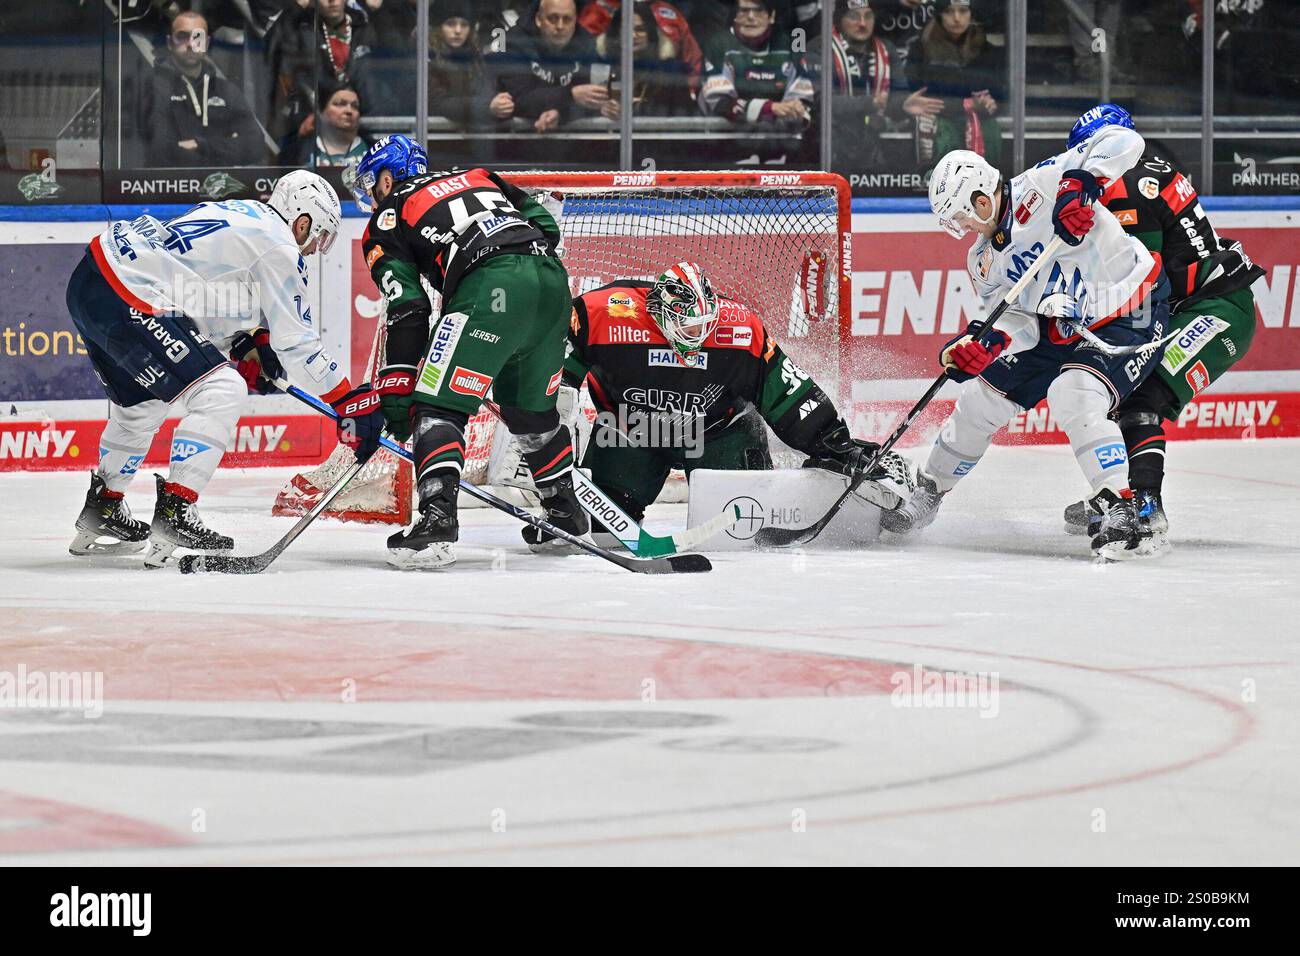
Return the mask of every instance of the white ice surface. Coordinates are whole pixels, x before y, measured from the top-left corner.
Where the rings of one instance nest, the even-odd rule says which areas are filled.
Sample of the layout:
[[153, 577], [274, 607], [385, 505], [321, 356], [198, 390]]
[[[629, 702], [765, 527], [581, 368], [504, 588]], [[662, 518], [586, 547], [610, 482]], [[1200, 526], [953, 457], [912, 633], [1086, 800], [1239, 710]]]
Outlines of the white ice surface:
[[[81, 562], [65, 552], [87, 480], [83, 474], [0, 475], [0, 674], [102, 671], [105, 713], [98, 720], [30, 708], [0, 710], [0, 863], [487, 863], [1236, 864], [1300, 862], [1300, 671], [1296, 670], [1300, 571], [1300, 441], [1173, 443], [1166, 491], [1177, 550], [1162, 561], [1099, 566], [1088, 559], [1085, 540], [1061, 533], [1060, 509], [1083, 490], [1067, 448], [994, 448], [920, 538], [856, 553], [721, 555], [707, 576], [635, 576], [587, 557], [543, 558], [525, 552], [513, 519], [480, 510], [464, 513], [462, 565], [443, 573], [397, 573], [382, 565], [384, 529], [317, 523], [263, 576], [193, 576], [138, 570], [138, 559]], [[223, 471], [202, 499], [209, 524], [234, 534], [243, 552], [262, 551], [290, 525], [267, 512], [286, 471]], [[998, 676], [996, 707], [893, 707], [891, 677], [915, 665]], [[138, 514], [152, 510], [151, 478], [142, 474], [129, 496]], [[650, 523], [664, 531], [684, 519], [684, 506], [663, 506]]]

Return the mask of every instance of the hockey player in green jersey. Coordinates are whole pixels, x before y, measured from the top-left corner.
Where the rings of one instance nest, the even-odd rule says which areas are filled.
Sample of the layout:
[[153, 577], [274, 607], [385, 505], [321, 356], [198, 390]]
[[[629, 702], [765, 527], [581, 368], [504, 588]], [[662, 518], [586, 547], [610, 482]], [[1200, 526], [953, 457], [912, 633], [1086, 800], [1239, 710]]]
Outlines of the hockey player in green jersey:
[[[1166, 346], [1156, 370], [1118, 407], [1113, 416], [1118, 421], [1127, 447], [1130, 483], [1141, 522], [1151, 531], [1151, 548], [1162, 551], [1167, 545], [1168, 522], [1162, 498], [1166, 443], [1162, 420], [1177, 420], [1182, 409], [1247, 354], [1255, 334], [1256, 312], [1251, 284], [1264, 274], [1237, 241], [1218, 235], [1203, 209], [1190, 180], [1171, 162], [1148, 151], [1127, 171], [1107, 184], [1099, 199], [1129, 235], [1136, 236], [1160, 262], [1172, 286], [1170, 301], [1178, 336]], [[1080, 149], [1095, 132], [1111, 125], [1134, 129], [1130, 113], [1115, 104], [1103, 104], [1084, 113], [1073, 127], [1067, 146]], [[1099, 520], [1084, 501], [1066, 507], [1066, 531], [1081, 534]]]
[[[388, 538], [389, 563], [401, 568], [437, 568], [452, 564], [458, 535], [457, 494], [465, 453], [465, 427], [491, 390], [507, 426], [518, 441], [550, 522], [576, 535], [588, 532], [588, 520], [573, 495], [571, 434], [556, 412], [571, 302], [567, 275], [558, 257], [559, 229], [551, 215], [526, 193], [485, 169], [429, 173], [425, 151], [403, 135], [377, 141], [359, 164], [351, 188], [360, 206], [373, 214], [363, 237], [363, 255], [387, 306], [387, 359], [373, 384], [380, 396], [390, 432], [400, 439], [412, 438], [420, 511], [411, 527]], [[432, 306], [421, 284], [421, 276], [442, 298], [441, 318], [431, 324]], [[550, 547], [531, 526], [523, 534], [534, 551]]]

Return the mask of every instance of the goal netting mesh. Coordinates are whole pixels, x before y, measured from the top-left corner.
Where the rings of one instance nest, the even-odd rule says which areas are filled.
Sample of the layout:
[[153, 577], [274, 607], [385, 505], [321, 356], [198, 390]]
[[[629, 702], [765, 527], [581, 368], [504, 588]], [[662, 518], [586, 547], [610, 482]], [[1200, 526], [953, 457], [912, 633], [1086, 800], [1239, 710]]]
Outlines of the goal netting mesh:
[[[839, 395], [841, 315], [847, 299], [849, 223], [847, 188], [839, 176], [813, 173], [531, 173], [506, 177], [536, 196], [557, 217], [563, 236], [561, 253], [575, 295], [623, 279], [653, 280], [675, 261], [697, 261], [720, 294], [753, 308], [789, 355], [842, 404], [847, 396]], [[409, 464], [381, 449], [324, 514], [347, 520], [405, 523], [410, 517], [414, 488]], [[529, 479], [503, 425], [486, 409], [469, 421], [465, 480], [500, 487], [528, 488]], [[352, 453], [340, 446], [320, 467], [295, 476], [276, 499], [276, 514], [299, 514], [310, 508], [347, 466]], [[383, 315], [374, 331], [367, 381], [384, 363]], [[581, 443], [592, 413], [584, 391], [574, 410], [575, 440]], [[682, 482], [670, 480], [666, 495], [681, 498]], [[772, 438], [778, 461], [789, 458]]]

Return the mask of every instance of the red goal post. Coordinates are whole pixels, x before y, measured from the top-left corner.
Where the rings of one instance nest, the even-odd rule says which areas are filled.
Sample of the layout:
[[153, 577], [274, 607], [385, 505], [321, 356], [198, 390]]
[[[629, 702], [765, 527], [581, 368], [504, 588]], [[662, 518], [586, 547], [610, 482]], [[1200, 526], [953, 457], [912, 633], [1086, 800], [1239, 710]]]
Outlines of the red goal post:
[[[642, 171], [634, 172], [538, 172], [502, 174], [503, 178], [535, 195], [556, 217], [562, 232], [561, 252], [574, 296], [618, 279], [653, 279], [675, 261], [698, 261], [719, 293], [753, 308], [789, 355], [814, 376], [832, 397], [845, 406], [850, 396], [841, 393], [842, 343], [850, 328], [851, 211], [849, 186], [843, 177], [825, 172], [761, 171]], [[409, 465], [381, 451], [325, 515], [351, 520], [404, 523], [410, 519], [413, 487]], [[347, 449], [338, 450], [318, 468], [295, 477], [275, 501], [275, 514], [297, 514], [307, 510], [346, 464]], [[504, 433], [485, 411], [472, 420], [467, 442], [467, 481], [488, 482], [488, 461]], [[382, 314], [377, 323], [368, 376], [384, 364]]]

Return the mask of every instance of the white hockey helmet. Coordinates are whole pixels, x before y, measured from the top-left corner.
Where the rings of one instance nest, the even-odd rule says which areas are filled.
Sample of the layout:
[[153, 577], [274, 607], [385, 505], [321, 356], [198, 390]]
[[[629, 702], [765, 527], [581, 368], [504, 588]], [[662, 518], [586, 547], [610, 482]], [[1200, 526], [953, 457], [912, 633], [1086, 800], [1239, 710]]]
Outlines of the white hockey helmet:
[[326, 254], [332, 246], [341, 228], [341, 205], [334, 191], [321, 176], [300, 168], [287, 173], [278, 180], [268, 202], [291, 226], [300, 215], [310, 216], [311, 227], [306, 240], [299, 244], [300, 251], [304, 252], [315, 244], [314, 251]]
[[932, 172], [929, 188], [929, 197], [931, 208], [945, 230], [956, 238], [962, 238], [969, 229], [969, 220], [987, 225], [990, 220], [978, 216], [973, 205], [975, 193], [980, 193], [993, 199], [1001, 183], [1001, 174], [978, 154], [968, 150], [954, 150], [942, 157]]

